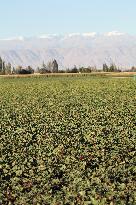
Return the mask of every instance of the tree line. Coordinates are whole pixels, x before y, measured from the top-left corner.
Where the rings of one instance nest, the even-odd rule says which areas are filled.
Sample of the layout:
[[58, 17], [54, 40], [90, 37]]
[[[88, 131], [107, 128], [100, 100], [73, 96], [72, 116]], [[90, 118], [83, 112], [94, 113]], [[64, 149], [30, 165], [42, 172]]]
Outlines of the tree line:
[[[100, 72], [121, 72], [121, 68], [120, 70], [115, 64], [107, 65], [105, 62], [102, 69], [98, 69], [94, 66], [82, 67], [84, 66], [77, 68], [76, 64], [73, 68], [70, 69], [68, 68], [65, 70], [59, 69], [58, 63], [57, 63], [56, 59], [49, 61], [46, 65], [43, 61], [42, 65], [35, 70], [30, 66], [25, 67], [25, 68], [22, 66], [17, 66], [16, 68], [11, 65], [11, 63], [7, 63], [7, 64], [3, 61], [1, 57], [0, 58], [0, 75], [4, 75], [19, 74], [30, 74], [37, 73], [41, 74], [52, 73], [83, 73]], [[134, 66], [127, 70], [125, 71], [129, 72], [136, 72], [136, 66], [135, 68]]]

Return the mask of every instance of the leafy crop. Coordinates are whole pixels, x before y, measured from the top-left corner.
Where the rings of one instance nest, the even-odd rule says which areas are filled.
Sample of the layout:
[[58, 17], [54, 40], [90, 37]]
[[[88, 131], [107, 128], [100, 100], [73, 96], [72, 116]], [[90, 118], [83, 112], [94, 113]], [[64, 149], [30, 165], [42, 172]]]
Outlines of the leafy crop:
[[132, 205], [136, 204], [136, 184], [135, 182], [136, 170], [136, 82], [132, 79], [120, 79], [88, 77], [54, 77], [46, 78], [32, 78], [16, 79], [0, 78], [0, 204], [10, 204], [25, 205], [32, 204], [37, 205], [41, 204], [48, 205], [72, 205], [77, 204], [84, 205], [125, 205], [123, 204]]

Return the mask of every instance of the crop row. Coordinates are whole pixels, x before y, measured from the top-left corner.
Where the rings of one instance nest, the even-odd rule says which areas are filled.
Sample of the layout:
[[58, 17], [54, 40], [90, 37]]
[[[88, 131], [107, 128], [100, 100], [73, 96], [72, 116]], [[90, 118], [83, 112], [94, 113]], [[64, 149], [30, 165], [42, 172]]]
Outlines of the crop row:
[[30, 204], [73, 205], [109, 205], [135, 205], [136, 201], [136, 184], [135, 182], [136, 170], [136, 82], [132, 79], [119, 79], [84, 77], [69, 77], [43, 78], [29, 78], [15, 79], [1, 78], [0, 81], [0, 204], [9, 204], [26, 205]]

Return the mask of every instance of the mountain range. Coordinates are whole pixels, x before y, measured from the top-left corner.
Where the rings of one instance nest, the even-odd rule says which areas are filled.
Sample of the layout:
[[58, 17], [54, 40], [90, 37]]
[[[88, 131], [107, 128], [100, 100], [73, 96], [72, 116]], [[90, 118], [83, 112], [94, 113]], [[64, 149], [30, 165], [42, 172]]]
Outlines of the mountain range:
[[115, 31], [106, 33], [100, 34], [94, 32], [90, 33], [74, 33], [63, 35], [54, 34], [50, 35], [48, 34], [35, 37], [31, 37], [27, 38], [21, 37], [5, 39], [0, 39], [0, 55], [4, 60], [6, 62], [10, 62], [14, 66], [22, 65], [23, 66], [27, 66], [29, 65], [36, 69], [37, 67], [42, 65], [43, 61], [46, 63], [52, 59], [56, 59], [59, 65], [59, 68], [63, 69], [67, 68], [71, 68], [75, 65], [79, 67], [80, 66], [95, 66], [98, 68], [102, 68], [103, 62], [108, 64], [114, 63], [120, 68], [124, 70], [136, 65], [136, 36], [123, 33]]

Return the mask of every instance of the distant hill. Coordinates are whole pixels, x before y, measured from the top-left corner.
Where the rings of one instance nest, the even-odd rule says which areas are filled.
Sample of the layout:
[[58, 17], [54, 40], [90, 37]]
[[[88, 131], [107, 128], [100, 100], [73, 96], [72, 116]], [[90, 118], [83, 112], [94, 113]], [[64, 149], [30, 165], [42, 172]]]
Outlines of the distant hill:
[[5, 39], [0, 39], [0, 55], [6, 62], [10, 62], [13, 66], [21, 65], [25, 66], [29, 65], [35, 68], [41, 65], [43, 61], [46, 63], [52, 59], [56, 59], [58, 62], [60, 67], [64, 69], [68, 67], [73, 67], [74, 65], [81, 66], [95, 66], [101, 68], [103, 63], [108, 63], [106, 64], [114, 63], [121, 68], [126, 69], [130, 68], [132, 66], [136, 66], [136, 36], [126, 34], [117, 32], [110, 32], [105, 34], [89, 33], [78, 34], [78, 33], [73, 34], [61, 35], [44, 35], [36, 37], [26, 38], [21, 37], [17, 38]]

